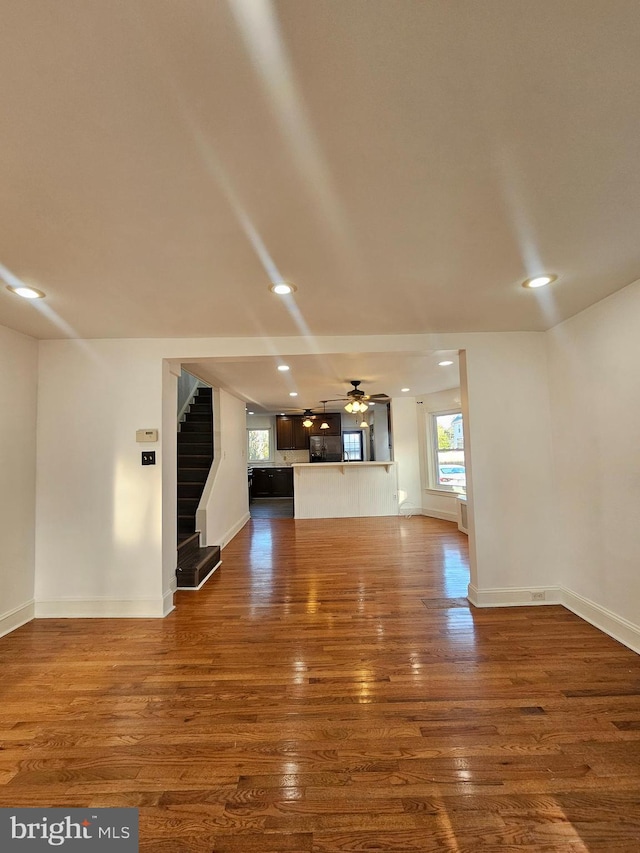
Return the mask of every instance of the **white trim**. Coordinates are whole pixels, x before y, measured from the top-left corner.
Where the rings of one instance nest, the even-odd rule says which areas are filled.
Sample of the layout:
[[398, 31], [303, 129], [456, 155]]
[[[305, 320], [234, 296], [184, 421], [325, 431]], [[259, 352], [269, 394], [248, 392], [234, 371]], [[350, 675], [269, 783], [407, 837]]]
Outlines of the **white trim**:
[[[544, 587], [506, 588], [479, 589], [470, 583], [468, 589], [468, 599], [476, 607], [534, 606], [547, 605], [557, 605], [563, 603], [560, 588], [555, 586]], [[533, 600], [533, 594], [544, 595], [544, 600]]]
[[[175, 609], [174, 598], [174, 589], [170, 589], [164, 594], [163, 599], [163, 617], [166, 616]], [[171, 586], [175, 586], [176, 582]]]
[[178, 587], [178, 591], [195, 591], [200, 590], [209, 579], [215, 571], [219, 568], [222, 563], [221, 559], [209, 572], [201, 582], [198, 586], [192, 587]]
[[166, 615], [165, 608], [166, 595], [158, 599], [133, 599], [123, 600], [102, 598], [90, 599], [72, 599], [68, 598], [36, 601], [35, 606], [35, 618], [161, 618]]
[[427, 509], [423, 508], [421, 513], [423, 516], [430, 517], [447, 521], [457, 523], [457, 516], [455, 512], [450, 512], [431, 509]]
[[635, 624], [594, 602], [566, 588], [561, 588], [562, 603], [567, 609], [635, 652], [640, 654], [640, 626]]
[[[635, 624], [594, 602], [564, 587], [495, 588], [481, 590], [469, 583], [467, 597], [471, 604], [478, 607], [561, 605], [585, 621], [640, 655], [640, 625]], [[544, 594], [544, 600], [532, 600], [533, 593]]]
[[31, 621], [35, 618], [35, 603], [33, 599], [25, 604], [19, 606], [0, 615], [0, 637], [1, 637], [15, 630], [25, 624]]
[[[246, 433], [247, 465], [253, 467], [260, 467], [264, 464], [266, 468], [270, 462], [275, 464], [276, 440], [276, 436], [274, 427], [270, 426], [246, 426]], [[265, 460], [251, 460], [249, 454], [249, 438], [248, 433], [251, 431], [268, 431], [269, 435], [269, 457]]]
[[249, 511], [243, 515], [241, 519], [229, 528], [220, 539], [219, 543], [211, 543], [214, 544], [219, 544], [221, 549], [227, 545], [247, 523], [251, 517]]

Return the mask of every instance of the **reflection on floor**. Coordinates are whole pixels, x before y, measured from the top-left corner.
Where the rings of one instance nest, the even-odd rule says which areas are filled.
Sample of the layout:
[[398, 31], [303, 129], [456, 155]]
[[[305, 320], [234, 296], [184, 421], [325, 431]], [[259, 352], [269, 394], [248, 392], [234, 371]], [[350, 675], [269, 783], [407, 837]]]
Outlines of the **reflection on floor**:
[[252, 518], [293, 518], [294, 514], [293, 503], [293, 498], [257, 498], [252, 500], [250, 507], [250, 514]]

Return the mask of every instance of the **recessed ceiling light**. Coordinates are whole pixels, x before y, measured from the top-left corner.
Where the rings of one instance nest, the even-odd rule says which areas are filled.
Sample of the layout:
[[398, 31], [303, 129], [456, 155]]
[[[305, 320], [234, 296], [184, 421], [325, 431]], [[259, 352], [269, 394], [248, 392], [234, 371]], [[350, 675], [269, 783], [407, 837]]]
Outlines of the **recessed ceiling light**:
[[557, 276], [548, 274], [545, 274], [528, 279], [522, 283], [522, 286], [526, 288], [533, 289], [545, 286], [557, 280]]
[[438, 363], [439, 366], [448, 366], [453, 364], [453, 361], [449, 360], [445, 360]]
[[406, 392], [410, 391], [410, 388], [406, 387], [401, 389], [402, 392]]
[[284, 282], [278, 282], [280, 283], [271, 284], [269, 288], [272, 292], [278, 295], [287, 295], [292, 293], [297, 290], [296, 286], [290, 283]]
[[290, 370], [290, 369], [289, 365], [283, 364], [279, 365], [278, 365], [277, 369], [282, 372], [285, 372]]
[[293, 397], [297, 397], [298, 395], [298, 393], [296, 392], [291, 392], [290, 391], [289, 396]]
[[253, 415], [256, 414], [252, 411], [249, 411], [248, 413], [249, 415]]
[[41, 291], [26, 285], [16, 286], [6, 285], [8, 290], [23, 298], [32, 299], [44, 298], [45, 294]]

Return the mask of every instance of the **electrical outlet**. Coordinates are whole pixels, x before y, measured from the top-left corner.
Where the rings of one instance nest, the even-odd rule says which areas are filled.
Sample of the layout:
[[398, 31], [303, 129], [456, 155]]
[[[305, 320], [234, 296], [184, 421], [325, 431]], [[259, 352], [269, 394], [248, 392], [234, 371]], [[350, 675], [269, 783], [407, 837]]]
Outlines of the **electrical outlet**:
[[156, 465], [156, 455], [154, 450], [149, 452], [142, 452], [141, 456], [142, 458], [141, 464], [144, 466], [147, 465]]
[[544, 601], [546, 596], [544, 591], [540, 592], [532, 592], [532, 600], [535, 601]]

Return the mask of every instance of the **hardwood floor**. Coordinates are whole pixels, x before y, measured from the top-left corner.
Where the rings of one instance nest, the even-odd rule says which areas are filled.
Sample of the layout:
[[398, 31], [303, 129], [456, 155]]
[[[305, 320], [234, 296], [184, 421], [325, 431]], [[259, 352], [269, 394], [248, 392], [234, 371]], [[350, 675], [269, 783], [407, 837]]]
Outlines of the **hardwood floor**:
[[251, 518], [256, 519], [287, 518], [293, 518], [294, 512], [294, 502], [293, 498], [254, 498], [249, 506]]
[[450, 523], [418, 517], [318, 521], [252, 520], [223, 552], [223, 565], [199, 593], [178, 593], [177, 610], [164, 620], [37, 620], [0, 640], [0, 806], [139, 806], [142, 850], [193, 853], [341, 853], [363, 851], [474, 853], [491, 851], [601, 853], [640, 851], [640, 658], [559, 606], [478, 610], [467, 605], [467, 542]]

